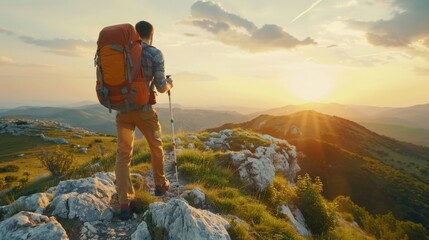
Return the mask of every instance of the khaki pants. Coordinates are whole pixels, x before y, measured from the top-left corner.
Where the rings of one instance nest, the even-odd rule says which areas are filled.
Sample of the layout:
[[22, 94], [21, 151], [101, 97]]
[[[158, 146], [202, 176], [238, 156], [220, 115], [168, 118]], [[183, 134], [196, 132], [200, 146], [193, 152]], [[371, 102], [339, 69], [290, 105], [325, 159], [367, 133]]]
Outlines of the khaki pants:
[[134, 190], [130, 176], [130, 164], [133, 150], [134, 134], [135, 127], [138, 127], [145, 137], [151, 150], [151, 160], [155, 184], [159, 185], [163, 184], [166, 180], [164, 172], [164, 154], [162, 146], [161, 134], [161, 130], [157, 114], [154, 109], [147, 111], [135, 111], [120, 113], [116, 114], [116, 123], [118, 138], [116, 164], [115, 168], [117, 192], [119, 197], [120, 204], [129, 203], [134, 197]]

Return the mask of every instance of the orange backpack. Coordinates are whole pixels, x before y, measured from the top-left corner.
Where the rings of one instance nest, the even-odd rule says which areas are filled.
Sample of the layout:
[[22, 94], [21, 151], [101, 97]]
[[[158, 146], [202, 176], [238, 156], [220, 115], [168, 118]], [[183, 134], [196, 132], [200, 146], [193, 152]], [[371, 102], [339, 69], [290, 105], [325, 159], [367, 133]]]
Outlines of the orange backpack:
[[113, 109], [122, 112], [138, 109], [147, 104], [149, 100], [149, 84], [146, 80], [142, 67], [142, 60], [141, 56], [142, 50], [140, 37], [132, 25], [128, 24], [121, 24], [106, 27], [101, 30], [97, 43], [97, 49], [94, 60], [97, 71], [96, 91], [98, 99], [101, 104], [109, 109], [109, 113]]

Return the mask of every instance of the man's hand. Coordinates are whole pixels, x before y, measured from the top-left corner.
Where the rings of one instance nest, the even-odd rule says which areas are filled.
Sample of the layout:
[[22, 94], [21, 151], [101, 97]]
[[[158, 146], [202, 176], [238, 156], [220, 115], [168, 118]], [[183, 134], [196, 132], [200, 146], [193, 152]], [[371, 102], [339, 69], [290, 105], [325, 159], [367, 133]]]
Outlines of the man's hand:
[[167, 77], [166, 80], [167, 84], [171, 85], [170, 86], [171, 89], [173, 86], [173, 81], [171, 77]]

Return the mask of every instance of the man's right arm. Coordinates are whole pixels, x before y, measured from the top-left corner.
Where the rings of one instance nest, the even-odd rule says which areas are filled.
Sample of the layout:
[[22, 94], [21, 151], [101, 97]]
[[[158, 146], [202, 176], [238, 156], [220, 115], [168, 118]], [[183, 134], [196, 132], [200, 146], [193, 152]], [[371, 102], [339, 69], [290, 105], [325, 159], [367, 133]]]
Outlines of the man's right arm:
[[172, 88], [173, 84], [172, 85], [172, 80], [171, 78], [167, 78], [165, 77], [164, 58], [162, 52], [156, 48], [153, 47], [149, 50], [153, 53], [152, 64], [153, 62], [152, 68], [154, 79], [154, 83], [156, 87], [158, 92], [162, 93], [166, 92]]

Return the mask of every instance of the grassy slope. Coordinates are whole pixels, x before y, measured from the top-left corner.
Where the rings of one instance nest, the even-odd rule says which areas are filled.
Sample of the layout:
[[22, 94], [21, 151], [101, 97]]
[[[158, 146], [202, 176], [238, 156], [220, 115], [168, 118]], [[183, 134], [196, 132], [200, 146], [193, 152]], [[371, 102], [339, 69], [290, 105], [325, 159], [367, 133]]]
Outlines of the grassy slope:
[[404, 126], [379, 123], [369, 122], [360, 122], [360, 124], [374, 132], [400, 140], [417, 144], [424, 146], [429, 146], [429, 129], [404, 127]]
[[[0, 134], [0, 146], [6, 146], [0, 149], [0, 168], [9, 165], [15, 165], [19, 167], [19, 172], [8, 172], [0, 173], [0, 178], [3, 178], [7, 176], [15, 176], [19, 178], [23, 177], [24, 172], [30, 173], [29, 180], [34, 180], [43, 176], [47, 176], [49, 173], [42, 165], [37, 156], [42, 153], [43, 150], [48, 151], [52, 150], [56, 148], [56, 144], [43, 141], [40, 137], [32, 136], [14, 136], [7, 134]], [[71, 137], [80, 132], [62, 131], [53, 129], [44, 132], [45, 136], [56, 138], [64, 138], [69, 141], [69, 144], [59, 145], [62, 149], [75, 152], [75, 167], [89, 162], [94, 156], [99, 156], [99, 151], [97, 145], [102, 145], [106, 154], [112, 154], [115, 150], [116, 143], [115, 138], [106, 136], [85, 136], [81, 139]], [[93, 146], [88, 149], [88, 153], [84, 154], [78, 153], [78, 148], [72, 148], [76, 145], [80, 145], [82, 147], [87, 147], [91, 145]], [[22, 157], [17, 157], [17, 154], [22, 154], [20, 153], [26, 154]], [[18, 185], [16, 181], [13, 185]]]
[[[325, 196], [330, 199], [338, 195], [349, 195], [355, 201], [374, 213], [380, 213], [389, 210], [402, 219], [408, 219], [413, 221], [420, 222], [429, 228], [429, 199], [425, 193], [429, 192], [429, 176], [426, 172], [429, 168], [429, 148], [396, 141], [392, 139], [378, 135], [351, 121], [310, 111], [276, 117], [264, 115], [245, 123], [226, 125], [214, 130], [225, 128], [241, 127], [245, 129], [249, 129], [286, 139], [297, 147], [298, 151], [301, 151], [307, 156], [299, 161], [303, 172], [309, 172], [312, 176], [320, 176], [324, 182]], [[293, 125], [298, 126], [302, 133], [300, 137], [288, 135], [288, 130]]]

